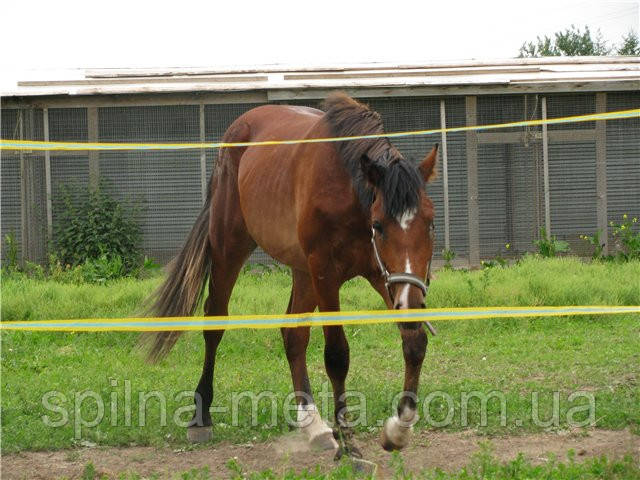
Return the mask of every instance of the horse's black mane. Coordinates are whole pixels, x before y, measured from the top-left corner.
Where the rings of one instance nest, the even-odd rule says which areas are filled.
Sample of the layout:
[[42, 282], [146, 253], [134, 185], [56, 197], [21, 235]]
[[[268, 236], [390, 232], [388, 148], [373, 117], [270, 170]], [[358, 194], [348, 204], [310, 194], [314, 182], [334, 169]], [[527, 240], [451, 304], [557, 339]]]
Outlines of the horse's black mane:
[[[371, 161], [384, 168], [384, 174], [378, 186], [382, 196], [386, 215], [397, 217], [417, 207], [424, 182], [415, 164], [405, 160], [386, 138], [375, 138], [337, 142], [337, 148], [352, 178], [352, 182], [362, 207], [368, 212], [374, 199], [374, 191], [361, 168], [361, 159], [364, 155]], [[352, 99], [343, 93], [334, 93], [327, 98], [323, 105], [324, 117], [331, 129], [334, 136], [356, 136], [383, 133], [383, 125], [380, 115], [366, 106]]]

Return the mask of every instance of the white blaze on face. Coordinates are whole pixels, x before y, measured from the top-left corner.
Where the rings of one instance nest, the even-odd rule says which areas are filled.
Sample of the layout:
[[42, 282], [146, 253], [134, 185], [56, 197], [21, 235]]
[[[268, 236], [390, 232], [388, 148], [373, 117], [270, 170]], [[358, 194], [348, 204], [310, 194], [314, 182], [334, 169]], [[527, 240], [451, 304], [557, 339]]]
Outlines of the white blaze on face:
[[415, 217], [417, 210], [418, 209], [410, 209], [403, 212], [403, 214], [398, 217], [397, 216], [397, 220], [403, 230], [406, 231], [411, 223]]
[[[408, 307], [409, 301], [409, 291], [410, 285], [406, 283], [402, 288], [401, 292], [398, 298], [398, 304], [403, 305]], [[407, 253], [405, 264], [405, 273], [412, 274], [410, 259]]]

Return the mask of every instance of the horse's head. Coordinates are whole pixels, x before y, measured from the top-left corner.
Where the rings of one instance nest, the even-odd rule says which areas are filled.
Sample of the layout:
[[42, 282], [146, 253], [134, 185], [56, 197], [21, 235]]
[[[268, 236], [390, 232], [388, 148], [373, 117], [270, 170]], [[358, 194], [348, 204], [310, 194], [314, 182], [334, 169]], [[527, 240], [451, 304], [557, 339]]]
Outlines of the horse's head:
[[385, 280], [394, 309], [424, 308], [429, 281], [430, 268], [435, 239], [433, 203], [426, 193], [424, 185], [434, 177], [438, 146], [436, 145], [418, 167], [403, 158], [399, 152], [393, 147], [387, 149], [380, 155], [368, 155], [362, 158], [361, 166], [366, 177], [374, 190], [374, 199], [370, 209], [370, 220], [374, 258]]

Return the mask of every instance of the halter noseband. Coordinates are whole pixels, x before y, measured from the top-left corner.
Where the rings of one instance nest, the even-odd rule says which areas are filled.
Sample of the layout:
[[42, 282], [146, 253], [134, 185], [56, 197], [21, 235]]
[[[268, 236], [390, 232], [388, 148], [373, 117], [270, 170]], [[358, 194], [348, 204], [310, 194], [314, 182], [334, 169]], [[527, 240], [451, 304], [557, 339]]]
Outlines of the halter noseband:
[[426, 282], [419, 277], [409, 272], [395, 273], [389, 273], [382, 260], [379, 254], [375, 239], [376, 231], [373, 227], [371, 241], [373, 248], [375, 258], [384, 280], [388, 292], [391, 299], [393, 300], [393, 296], [390, 287], [392, 284], [399, 283], [407, 283], [420, 289], [426, 298], [429, 286], [429, 278], [431, 262], [429, 261]]

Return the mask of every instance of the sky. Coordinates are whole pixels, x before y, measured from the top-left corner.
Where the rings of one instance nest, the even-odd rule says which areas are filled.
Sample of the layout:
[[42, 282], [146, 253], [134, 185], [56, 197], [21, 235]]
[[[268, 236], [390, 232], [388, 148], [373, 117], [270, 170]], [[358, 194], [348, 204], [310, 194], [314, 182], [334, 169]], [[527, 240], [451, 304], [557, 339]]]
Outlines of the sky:
[[300, 66], [372, 62], [406, 63], [466, 59], [515, 58], [522, 43], [566, 28], [573, 24], [582, 28], [587, 24], [593, 32], [599, 30], [606, 41], [616, 44], [630, 30], [639, 31], [640, 0], [618, 1], [577, 0], [495, 1], [371, 1], [325, 0], [313, 2], [282, 0], [252, 2], [234, 0], [199, 2], [189, 0], [157, 1], [52, 1], [12, 0], [0, 8], [3, 18], [0, 34], [0, 86], [14, 85], [17, 78], [43, 78], [43, 70], [74, 68], [233, 66], [280, 64]]

